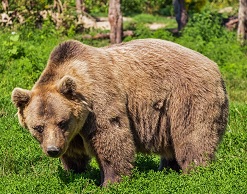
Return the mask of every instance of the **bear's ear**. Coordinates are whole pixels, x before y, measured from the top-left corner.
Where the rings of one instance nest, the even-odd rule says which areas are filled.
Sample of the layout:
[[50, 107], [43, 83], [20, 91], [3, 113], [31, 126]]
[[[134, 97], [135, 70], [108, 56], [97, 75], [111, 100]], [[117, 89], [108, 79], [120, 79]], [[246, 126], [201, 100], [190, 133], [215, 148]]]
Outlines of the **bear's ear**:
[[24, 107], [29, 101], [31, 96], [31, 91], [20, 88], [15, 88], [12, 92], [12, 94], [11, 99], [14, 105], [18, 108]]
[[76, 93], [76, 81], [70, 76], [65, 76], [59, 81], [58, 85], [58, 89], [60, 93], [68, 97], [71, 97], [75, 95]]

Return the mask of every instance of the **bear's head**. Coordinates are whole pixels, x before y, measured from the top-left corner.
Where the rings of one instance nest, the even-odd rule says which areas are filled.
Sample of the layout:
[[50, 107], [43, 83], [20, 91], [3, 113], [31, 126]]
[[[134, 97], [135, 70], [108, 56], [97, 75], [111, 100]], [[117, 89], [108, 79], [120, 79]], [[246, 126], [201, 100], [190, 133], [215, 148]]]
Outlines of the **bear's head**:
[[12, 101], [18, 109], [18, 116], [20, 124], [24, 127], [28, 129], [31, 134], [38, 140], [44, 153], [52, 157], [61, 157], [66, 151], [70, 142], [79, 132], [82, 128], [89, 113], [89, 108], [83, 96], [77, 92], [77, 87], [76, 80], [69, 76], [65, 76], [55, 84], [51, 85], [48, 84], [35, 86], [31, 91], [19, 88], [15, 88], [12, 93]]

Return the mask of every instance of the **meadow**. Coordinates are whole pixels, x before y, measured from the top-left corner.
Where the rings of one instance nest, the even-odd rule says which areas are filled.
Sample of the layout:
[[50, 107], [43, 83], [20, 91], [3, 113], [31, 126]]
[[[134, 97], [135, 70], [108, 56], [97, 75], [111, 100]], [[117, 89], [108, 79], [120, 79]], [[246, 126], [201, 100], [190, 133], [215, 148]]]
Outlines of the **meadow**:
[[[123, 181], [119, 184], [112, 185], [107, 188], [100, 188], [100, 172], [97, 162], [93, 159], [87, 172], [82, 174], [75, 174], [71, 172], [66, 172], [62, 169], [59, 159], [49, 158], [43, 154], [38, 144], [27, 131], [19, 126], [15, 108], [10, 101], [12, 88], [19, 87], [30, 89], [44, 68], [51, 51], [58, 43], [68, 39], [76, 39], [90, 45], [97, 46], [104, 46], [109, 44], [109, 40], [83, 40], [81, 34], [71, 33], [63, 33], [55, 29], [49, 21], [44, 24], [42, 29], [33, 29], [27, 25], [17, 30], [1, 28], [0, 33], [0, 157], [0, 194], [11, 193], [47, 193], [51, 194], [68, 193], [186, 193], [234, 193], [243, 194], [247, 192], [247, 55], [247, 47], [239, 45], [236, 39], [236, 32], [227, 30], [221, 26], [221, 18], [207, 11], [200, 14], [194, 14], [181, 36], [176, 37], [164, 28], [154, 31], [149, 30], [136, 16], [137, 22], [125, 24], [125, 28], [133, 30], [135, 34], [133, 37], [126, 37], [124, 41], [140, 38], [158, 38], [173, 41], [200, 52], [218, 63], [226, 83], [230, 101], [230, 110], [228, 126], [222, 142], [216, 154], [216, 160], [206, 167], [199, 167], [190, 174], [186, 175], [170, 170], [157, 171], [159, 160], [159, 156], [137, 154], [135, 168], [131, 177], [123, 177]], [[149, 16], [146, 20], [157, 20]], [[83, 33], [94, 33], [89, 30]]]

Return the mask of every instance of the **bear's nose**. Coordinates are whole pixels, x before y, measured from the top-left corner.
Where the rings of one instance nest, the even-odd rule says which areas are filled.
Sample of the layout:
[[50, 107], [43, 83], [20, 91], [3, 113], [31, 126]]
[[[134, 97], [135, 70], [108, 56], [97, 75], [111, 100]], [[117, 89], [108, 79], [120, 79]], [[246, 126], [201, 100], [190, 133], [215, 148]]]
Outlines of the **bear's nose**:
[[55, 146], [48, 146], [47, 148], [47, 152], [50, 157], [55, 157], [59, 155], [60, 151], [60, 149]]

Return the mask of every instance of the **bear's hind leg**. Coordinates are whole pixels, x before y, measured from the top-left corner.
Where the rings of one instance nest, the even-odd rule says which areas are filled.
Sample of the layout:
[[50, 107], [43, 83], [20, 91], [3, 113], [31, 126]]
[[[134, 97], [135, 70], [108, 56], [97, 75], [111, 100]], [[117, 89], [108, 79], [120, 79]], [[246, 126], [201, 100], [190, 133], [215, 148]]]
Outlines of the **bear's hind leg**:
[[180, 144], [182, 145], [176, 147], [176, 158], [179, 165], [183, 171], [184, 173], [188, 173], [197, 166], [204, 166], [213, 159], [213, 152], [215, 151], [210, 151], [205, 149], [202, 147], [192, 143], [193, 142], [187, 142], [183, 144]]

